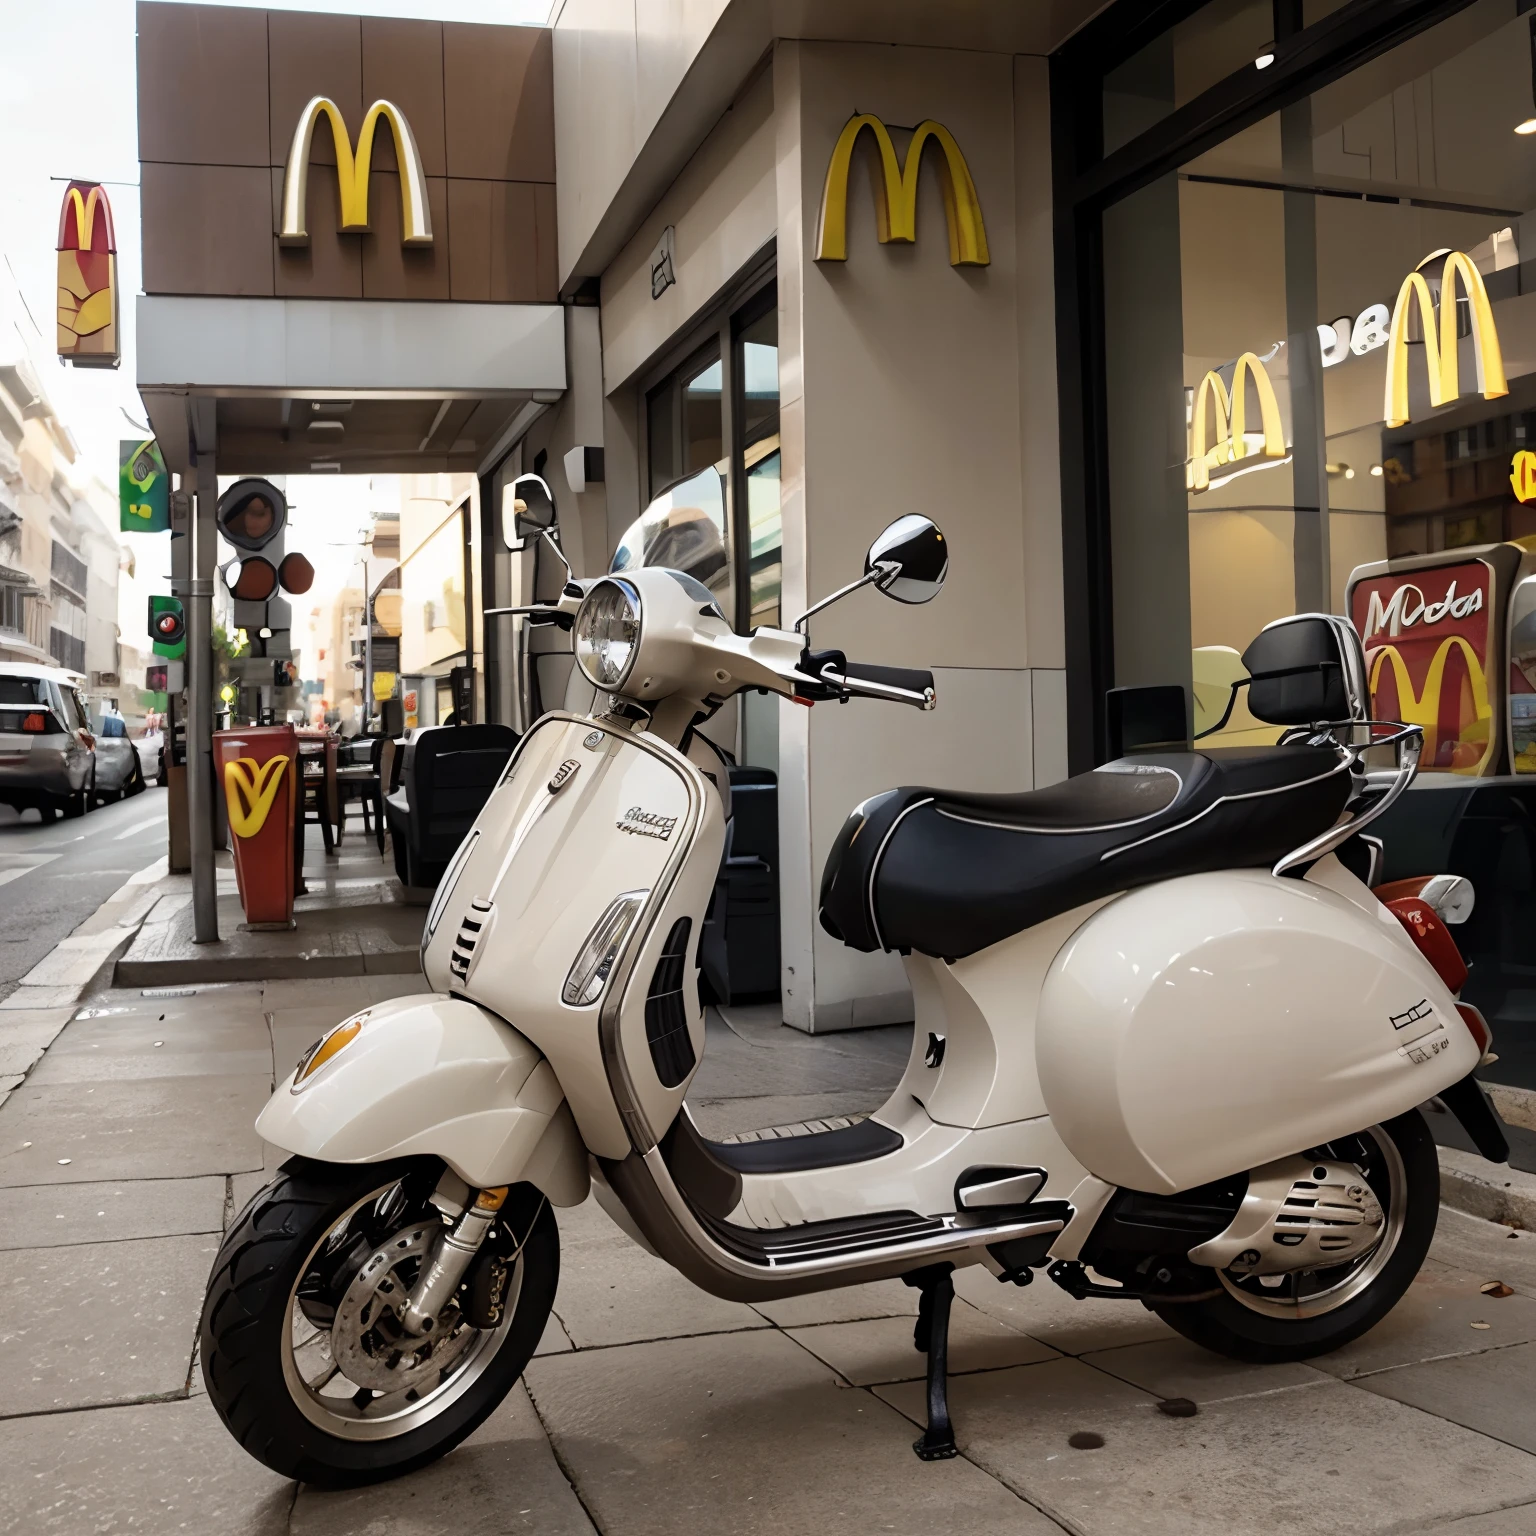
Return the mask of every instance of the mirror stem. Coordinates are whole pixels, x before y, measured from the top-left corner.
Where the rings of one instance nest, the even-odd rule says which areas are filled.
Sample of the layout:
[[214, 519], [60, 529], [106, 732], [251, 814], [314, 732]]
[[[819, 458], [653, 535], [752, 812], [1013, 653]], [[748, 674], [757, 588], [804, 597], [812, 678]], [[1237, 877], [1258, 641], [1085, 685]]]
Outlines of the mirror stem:
[[546, 528], [541, 533], [541, 539], [547, 542], [564, 568], [566, 583], [575, 580], [573, 570], [551, 529]]
[[892, 562], [879, 562], [857, 580], [832, 593], [804, 612], [793, 626], [794, 631], [802, 633], [809, 618], [859, 589], [870, 584], [883, 584], [900, 573], [900, 566]]

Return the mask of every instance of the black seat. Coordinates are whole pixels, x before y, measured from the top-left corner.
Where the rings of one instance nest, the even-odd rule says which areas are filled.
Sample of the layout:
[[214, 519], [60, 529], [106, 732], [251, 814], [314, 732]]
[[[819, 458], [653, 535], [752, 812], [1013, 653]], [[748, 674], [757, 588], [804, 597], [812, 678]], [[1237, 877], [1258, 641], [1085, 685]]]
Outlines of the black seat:
[[1232, 867], [1267, 866], [1334, 823], [1351, 792], [1350, 762], [1331, 746], [1300, 745], [1136, 754], [1044, 789], [1015, 795], [970, 794], [923, 788], [897, 788], [863, 803], [845, 823], [828, 858], [820, 891], [823, 928], [858, 950], [914, 950], [949, 959], [963, 957], [1092, 899], [1175, 876]]
[[434, 888], [491, 794], [520, 737], [510, 728], [496, 724], [433, 727], [419, 732], [406, 746], [400, 786], [384, 802], [394, 846], [397, 874], [405, 886]]
[[[958, 959], [1096, 898], [1185, 874], [1230, 868], [1268, 866], [1335, 824], [1353, 789], [1351, 759], [1334, 745], [1296, 745], [1136, 752], [1046, 789], [1015, 795], [980, 795], [921, 788], [894, 789], [859, 806], [840, 831], [824, 871], [820, 900], [822, 926], [857, 950], [915, 950], [943, 958]], [[1278, 727], [1340, 725], [1367, 719], [1368, 693], [1360, 641], [1345, 618], [1301, 613], [1267, 624], [1243, 654], [1251, 714]]]

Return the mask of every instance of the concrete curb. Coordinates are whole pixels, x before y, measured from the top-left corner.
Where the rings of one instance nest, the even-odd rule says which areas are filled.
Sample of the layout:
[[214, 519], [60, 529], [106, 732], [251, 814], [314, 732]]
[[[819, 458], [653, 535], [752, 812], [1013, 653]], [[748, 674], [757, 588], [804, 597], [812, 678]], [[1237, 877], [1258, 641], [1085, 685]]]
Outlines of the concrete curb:
[[1486, 1082], [1485, 1087], [1496, 1109], [1506, 1124], [1529, 1130], [1536, 1131], [1536, 1091]]
[[1536, 1232], [1536, 1175], [1521, 1172], [1507, 1165], [1490, 1163], [1478, 1155], [1441, 1146], [1438, 1150], [1441, 1174], [1441, 1197], [1444, 1204], [1485, 1220]]

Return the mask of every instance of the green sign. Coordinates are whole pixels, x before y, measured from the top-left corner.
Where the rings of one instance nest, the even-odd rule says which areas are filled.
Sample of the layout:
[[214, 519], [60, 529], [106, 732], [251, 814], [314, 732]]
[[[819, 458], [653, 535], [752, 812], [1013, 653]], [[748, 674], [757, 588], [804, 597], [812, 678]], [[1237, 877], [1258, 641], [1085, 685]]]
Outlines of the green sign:
[[145, 440], [120, 440], [120, 531], [146, 533], [165, 531], [170, 527], [169, 505], [170, 477], [157, 444], [153, 438]]

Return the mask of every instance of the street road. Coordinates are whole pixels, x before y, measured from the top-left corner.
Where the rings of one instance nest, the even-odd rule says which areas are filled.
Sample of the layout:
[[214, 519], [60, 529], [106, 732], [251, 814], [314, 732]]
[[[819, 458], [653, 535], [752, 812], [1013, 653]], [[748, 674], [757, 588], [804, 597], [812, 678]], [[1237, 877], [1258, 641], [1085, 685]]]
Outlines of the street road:
[[35, 811], [19, 815], [8, 807], [0, 806], [0, 999], [10, 994], [24, 975], [117, 890], [127, 878], [166, 853], [166, 790], [150, 787], [142, 794], [93, 810], [83, 818], [41, 824]]

